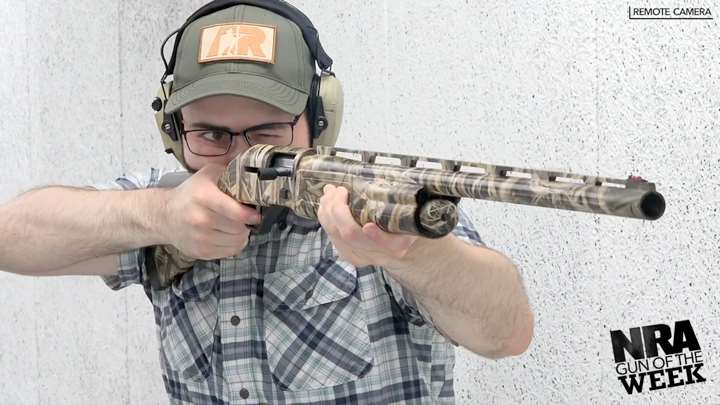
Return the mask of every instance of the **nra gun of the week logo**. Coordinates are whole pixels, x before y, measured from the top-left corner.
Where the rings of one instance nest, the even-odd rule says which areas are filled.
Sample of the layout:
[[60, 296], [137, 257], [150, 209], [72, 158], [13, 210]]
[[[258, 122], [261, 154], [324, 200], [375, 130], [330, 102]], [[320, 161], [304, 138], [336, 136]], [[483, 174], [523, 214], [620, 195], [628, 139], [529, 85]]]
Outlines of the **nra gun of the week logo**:
[[[650, 391], [707, 381], [699, 372], [704, 364], [699, 343], [689, 320], [675, 322], [674, 332], [668, 325], [659, 324], [630, 328], [630, 338], [621, 330], [611, 330], [611, 337], [615, 362], [615, 370], [618, 376], [628, 394], [641, 393], [646, 386]], [[633, 360], [627, 360], [626, 353], [630, 355]], [[659, 354], [661, 348], [664, 355]]]

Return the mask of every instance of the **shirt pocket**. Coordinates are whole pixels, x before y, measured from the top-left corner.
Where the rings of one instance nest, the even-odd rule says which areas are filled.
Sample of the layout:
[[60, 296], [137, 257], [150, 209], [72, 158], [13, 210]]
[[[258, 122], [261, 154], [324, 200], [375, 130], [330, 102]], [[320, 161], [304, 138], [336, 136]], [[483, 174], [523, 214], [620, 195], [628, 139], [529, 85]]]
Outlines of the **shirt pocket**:
[[356, 380], [366, 375], [372, 367], [372, 354], [366, 318], [357, 287], [358, 280], [355, 267], [345, 262], [336, 262], [334, 258], [320, 258], [317, 264], [287, 269], [265, 275], [263, 290], [264, 316], [264, 333], [267, 355], [274, 382], [285, 390], [293, 391], [308, 390], [333, 386]]
[[163, 290], [165, 297], [165, 305], [161, 306], [160, 333], [161, 352], [167, 367], [184, 379], [203, 380], [208, 378], [212, 371], [213, 349], [216, 329], [218, 328], [218, 303], [217, 288], [219, 277], [219, 264], [215, 262], [197, 262], [192, 270], [175, 279], [169, 288]]

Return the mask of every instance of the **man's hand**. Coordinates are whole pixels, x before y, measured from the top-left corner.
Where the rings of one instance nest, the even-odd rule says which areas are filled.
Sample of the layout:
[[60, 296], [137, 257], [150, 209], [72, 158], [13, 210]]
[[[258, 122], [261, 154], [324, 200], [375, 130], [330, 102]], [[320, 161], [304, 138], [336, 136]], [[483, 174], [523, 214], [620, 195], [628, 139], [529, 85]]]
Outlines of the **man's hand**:
[[259, 224], [262, 218], [255, 210], [239, 203], [218, 189], [217, 184], [226, 167], [215, 164], [208, 164], [176, 188], [168, 190], [166, 203], [167, 208], [164, 220], [165, 240], [187, 255], [201, 260], [212, 260], [236, 255], [244, 249], [248, 241], [249, 230], [245, 224]]
[[347, 261], [358, 267], [370, 265], [389, 266], [402, 260], [419, 237], [414, 235], [396, 234], [387, 233], [373, 223], [368, 223], [361, 227], [352, 217], [348, 203], [348, 190], [343, 187], [339, 187], [329, 184], [324, 187], [318, 211], [318, 219], [340, 254], [340, 259]]

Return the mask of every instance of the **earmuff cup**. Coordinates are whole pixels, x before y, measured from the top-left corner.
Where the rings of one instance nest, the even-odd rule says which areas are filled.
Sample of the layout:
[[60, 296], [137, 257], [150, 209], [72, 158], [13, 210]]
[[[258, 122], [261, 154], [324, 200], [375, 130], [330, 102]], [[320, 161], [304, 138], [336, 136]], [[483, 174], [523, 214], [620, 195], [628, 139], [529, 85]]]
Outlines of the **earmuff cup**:
[[324, 114], [327, 120], [327, 125], [319, 134], [317, 138], [313, 140], [313, 145], [335, 146], [338, 138], [342, 122], [344, 107], [344, 94], [340, 80], [331, 74], [322, 73], [319, 93], [320, 99], [321, 97]]

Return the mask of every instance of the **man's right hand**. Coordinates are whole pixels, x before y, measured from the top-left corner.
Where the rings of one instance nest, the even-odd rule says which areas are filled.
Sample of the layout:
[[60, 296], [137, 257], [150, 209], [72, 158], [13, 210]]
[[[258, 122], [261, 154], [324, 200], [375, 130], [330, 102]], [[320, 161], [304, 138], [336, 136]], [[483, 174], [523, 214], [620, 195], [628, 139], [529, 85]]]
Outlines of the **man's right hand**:
[[167, 191], [164, 238], [185, 254], [196, 259], [211, 260], [233, 256], [241, 252], [247, 244], [250, 231], [246, 225], [260, 224], [261, 216], [253, 209], [243, 205], [219, 190], [217, 183], [226, 168], [222, 165], [208, 164], [180, 185]]

